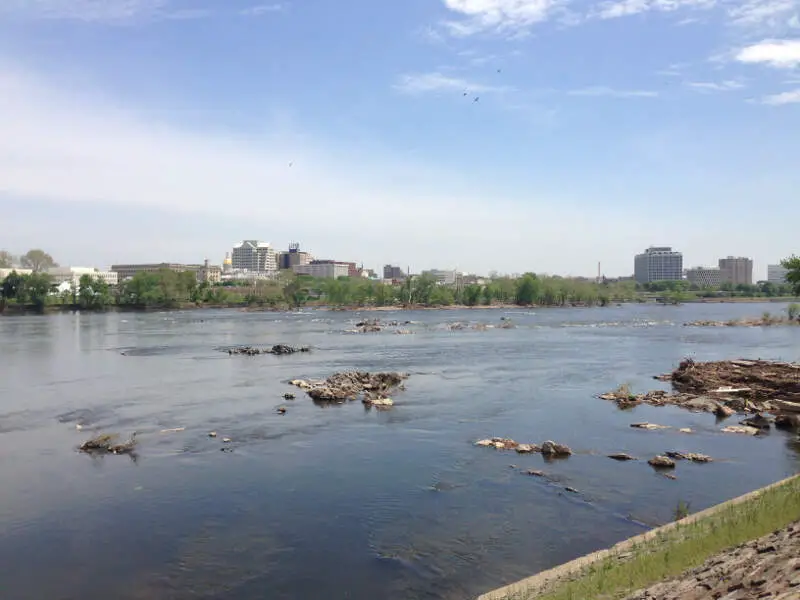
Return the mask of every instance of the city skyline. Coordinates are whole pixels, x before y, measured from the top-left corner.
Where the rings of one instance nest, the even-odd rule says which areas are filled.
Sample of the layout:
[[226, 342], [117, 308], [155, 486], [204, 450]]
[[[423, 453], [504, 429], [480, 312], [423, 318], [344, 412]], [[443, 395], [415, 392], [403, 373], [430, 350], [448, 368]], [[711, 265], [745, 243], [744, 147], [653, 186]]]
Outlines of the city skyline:
[[245, 235], [260, 235], [282, 248], [290, 234], [329, 255], [371, 264], [431, 265], [475, 272], [529, 270], [591, 276], [598, 261], [609, 276], [630, 274], [630, 255], [654, 241], [680, 248], [691, 264], [711, 264], [728, 253], [753, 257], [760, 278], [769, 264], [793, 253], [793, 192], [800, 187], [799, 155], [800, 41], [796, 41], [796, 0], [761, 10], [747, 0], [724, 3], [630, 3], [542, 3], [531, 0], [370, 2], [256, 4], [246, 1], [180, 0], [100, 0], [96, 2], [4, 2], [0, 14], [0, 211], [14, 220], [0, 244], [16, 250], [42, 244], [67, 264], [199, 260]]

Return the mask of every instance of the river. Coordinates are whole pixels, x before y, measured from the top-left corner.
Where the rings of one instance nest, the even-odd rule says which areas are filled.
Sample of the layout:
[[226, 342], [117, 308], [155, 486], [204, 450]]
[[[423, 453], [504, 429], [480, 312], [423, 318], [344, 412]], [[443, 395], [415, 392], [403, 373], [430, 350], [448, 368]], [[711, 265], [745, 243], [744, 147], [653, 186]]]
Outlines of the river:
[[[679, 500], [696, 511], [800, 471], [800, 447], [790, 434], [776, 431], [757, 438], [722, 433], [713, 416], [645, 405], [625, 412], [593, 396], [627, 381], [635, 391], [665, 387], [651, 376], [671, 370], [686, 355], [702, 360], [742, 357], [800, 360], [800, 328], [686, 328], [681, 323], [699, 319], [725, 319], [783, 311], [786, 305], [694, 304], [680, 307], [645, 305], [572, 309], [422, 311], [360, 314], [311, 310], [298, 314], [208, 310], [150, 313], [76, 314], [0, 318], [0, 595], [10, 600], [103, 597], [119, 599], [464, 599], [602, 547], [669, 520]], [[347, 369], [404, 371], [411, 374], [391, 411], [366, 410], [360, 402], [322, 407], [285, 382], [294, 378], [320, 378]], [[492, 435], [539, 443], [549, 438], [572, 446], [575, 456], [548, 464], [542, 457], [475, 447], [473, 442]], [[679, 464], [674, 482], [653, 471], [645, 462], [617, 463], [604, 455], [621, 450], [644, 458], [672, 449], [706, 453], [717, 459], [711, 464]], [[75, 450], [94, 431], [139, 434], [139, 455], [92, 457]], [[236, 344], [270, 344], [312, 345], [312, 353], [287, 356], [230, 356], [218, 348]], [[345, 333], [364, 315], [412, 322], [413, 335]], [[497, 325], [511, 317], [515, 329], [449, 331], [445, 324], [461, 320]], [[695, 434], [630, 429], [634, 420], [695, 429]], [[546, 471], [554, 482], [520, 473], [526, 468]], [[286, 391], [296, 392], [297, 400], [283, 401]]]

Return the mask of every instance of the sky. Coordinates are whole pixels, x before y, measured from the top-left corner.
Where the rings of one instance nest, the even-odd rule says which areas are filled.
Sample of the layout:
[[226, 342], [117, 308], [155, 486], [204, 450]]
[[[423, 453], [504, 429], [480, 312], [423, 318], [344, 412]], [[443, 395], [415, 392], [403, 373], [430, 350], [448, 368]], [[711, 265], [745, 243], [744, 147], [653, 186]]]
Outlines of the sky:
[[455, 268], [470, 272], [596, 274], [597, 262], [608, 277], [633, 273], [633, 255], [652, 245], [670, 245], [684, 253], [684, 266], [714, 265], [721, 255], [751, 256], [755, 262], [755, 279], [766, 278], [766, 265], [796, 252], [800, 159], [800, 0], [285, 0], [1, 0], [0, 13], [0, 247], [18, 255], [35, 246], [46, 249], [62, 264], [102, 267], [121, 262], [221, 262], [225, 252], [241, 239], [260, 239], [280, 249], [295, 241], [319, 258], [354, 261], [376, 269], [389, 262], [419, 270]]

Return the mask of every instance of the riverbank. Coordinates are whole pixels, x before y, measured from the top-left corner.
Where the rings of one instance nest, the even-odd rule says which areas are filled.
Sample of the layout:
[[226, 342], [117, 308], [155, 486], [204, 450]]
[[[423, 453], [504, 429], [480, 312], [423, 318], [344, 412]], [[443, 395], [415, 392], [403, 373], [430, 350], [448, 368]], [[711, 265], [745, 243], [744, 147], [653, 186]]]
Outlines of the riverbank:
[[[621, 542], [610, 548], [585, 556], [516, 583], [484, 594], [477, 600], [594, 600], [625, 597], [642, 598], [637, 591], [690, 571], [716, 555], [721, 562], [716, 565], [723, 571], [729, 566], [733, 567], [733, 558], [741, 556], [742, 552], [724, 552], [800, 521], [800, 475], [795, 475], [784, 480]], [[794, 543], [795, 537], [785, 535], [782, 540]]]

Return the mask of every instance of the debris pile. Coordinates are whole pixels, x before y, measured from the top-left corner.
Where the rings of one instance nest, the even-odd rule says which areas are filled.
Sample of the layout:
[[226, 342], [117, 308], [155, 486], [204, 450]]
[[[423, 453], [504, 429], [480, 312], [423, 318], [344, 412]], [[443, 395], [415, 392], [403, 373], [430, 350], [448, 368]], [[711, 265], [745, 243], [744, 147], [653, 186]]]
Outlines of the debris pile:
[[[349, 372], [336, 373], [323, 381], [313, 382], [302, 380], [292, 380], [291, 384], [305, 390], [310, 397], [316, 401], [333, 402], [340, 403], [350, 400], [357, 400], [360, 396], [374, 405], [376, 400], [388, 400], [387, 395], [390, 391], [400, 387], [408, 375], [394, 372], [374, 373], [353, 371]], [[384, 402], [383, 406], [391, 406]]]
[[78, 449], [83, 452], [103, 454], [107, 453], [114, 454], [130, 454], [135, 450], [136, 444], [136, 433], [134, 432], [128, 441], [120, 443], [117, 441], [119, 437], [118, 434], [103, 434], [82, 443]]
[[271, 348], [262, 348], [250, 346], [240, 346], [226, 349], [229, 355], [239, 355], [252, 356], [264, 354], [283, 355], [293, 354], [298, 352], [302, 353], [311, 351], [309, 347], [294, 347], [283, 344], [273, 345]]
[[356, 326], [355, 332], [362, 333], [369, 333], [378, 332], [382, 331], [382, 327], [379, 319], [369, 319], [356, 323], [355, 328]]
[[642, 404], [657, 406], [673, 405], [690, 410], [713, 413], [722, 419], [737, 413], [759, 413], [771, 410], [785, 410], [800, 399], [800, 365], [796, 364], [756, 360], [735, 360], [711, 362], [696, 362], [690, 358], [681, 362], [678, 368], [671, 373], [654, 377], [661, 381], [671, 382], [676, 391], [656, 390], [634, 395], [626, 384], [616, 390], [599, 395], [601, 399], [612, 401], [621, 409], [627, 409]]

